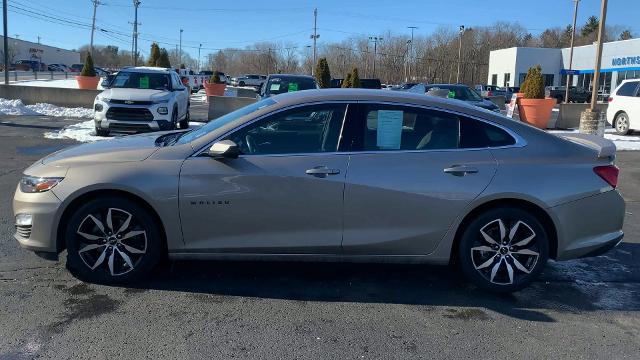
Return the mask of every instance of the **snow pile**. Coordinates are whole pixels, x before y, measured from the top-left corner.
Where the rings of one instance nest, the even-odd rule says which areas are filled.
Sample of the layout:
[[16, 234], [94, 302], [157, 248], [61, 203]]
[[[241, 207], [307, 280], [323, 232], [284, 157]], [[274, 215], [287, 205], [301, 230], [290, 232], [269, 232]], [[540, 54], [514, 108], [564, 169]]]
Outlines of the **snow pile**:
[[[78, 85], [75, 76], [69, 76], [72, 77], [68, 79], [50, 80], [45, 79], [39, 80], [30, 80], [14, 82], [11, 85], [18, 86], [46, 87], [59, 88], [69, 88], [78, 89]], [[97, 90], [104, 90], [99, 83], [98, 85]]]
[[50, 139], [72, 139], [81, 142], [89, 142], [108, 139], [112, 137], [104, 137], [96, 136], [95, 131], [95, 124], [93, 120], [90, 120], [68, 126], [58, 131], [44, 133], [44, 137]]
[[66, 108], [44, 103], [40, 103], [33, 105], [24, 105], [21, 100], [9, 100], [0, 98], [0, 114], [5, 115], [42, 115], [58, 117], [83, 118], [93, 118], [93, 110], [85, 108]]

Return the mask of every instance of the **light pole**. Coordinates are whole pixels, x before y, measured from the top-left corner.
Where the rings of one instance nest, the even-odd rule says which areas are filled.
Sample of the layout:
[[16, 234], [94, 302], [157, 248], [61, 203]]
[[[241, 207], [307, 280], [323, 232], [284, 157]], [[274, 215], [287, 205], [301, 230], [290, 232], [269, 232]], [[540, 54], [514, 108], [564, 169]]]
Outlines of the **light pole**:
[[376, 70], [377, 50], [377, 44], [378, 42], [383, 40], [383, 38], [374, 36], [373, 37], [369, 37], [369, 40], [373, 42], [374, 44], [374, 49], [373, 68], [373, 78], [377, 77], [376, 76]]
[[179, 47], [178, 60], [179, 65], [181, 65], [181, 61], [182, 61], [181, 57], [182, 53], [182, 37], [183, 29], [180, 29]]
[[574, 42], [576, 22], [578, 7], [579, 0], [573, 0], [575, 4], [574, 5], [574, 10], [572, 30], [570, 46], [570, 50], [569, 63], [566, 82], [566, 86], [564, 102], [567, 103], [569, 102], [569, 89], [571, 82], [570, 80], [572, 76], [571, 72], [572, 68], [572, 63], [574, 47]]
[[197, 69], [198, 67], [198, 72], [202, 71], [201, 70], [201, 63], [200, 59], [201, 55], [201, 50], [202, 44], [199, 44], [198, 53], [198, 64]]
[[137, 26], [139, 25], [138, 20], [138, 8], [142, 1], [138, 0], [133, 0], [134, 9], [134, 13], [133, 36], [133, 62], [134, 66], [137, 66], [138, 52], [138, 31]]
[[406, 43], [407, 48], [406, 51], [407, 57], [405, 63], [405, 82], [408, 83], [408, 74], [410, 71], [410, 60], [409, 58], [410, 54], [410, 50], [409, 50], [412, 43], [412, 40], [407, 40]]
[[4, 65], [4, 70], [5, 84], [8, 85], [9, 83], [9, 68], [8, 39], [7, 8], [7, 0], [3, 0], [3, 33], [4, 37], [3, 41]]
[[415, 26], [408, 26], [407, 28], [411, 29], [410, 51], [409, 54], [408, 73], [409, 77], [411, 77], [411, 63], [413, 59], [414, 55], [414, 30], [419, 28]]
[[95, 27], [96, 11], [99, 4], [101, 3], [97, 0], [92, 0], [93, 6], [93, 15], [91, 33], [90, 46], [89, 50], [92, 56], [93, 48], [94, 37]]
[[462, 38], [465, 30], [465, 26], [464, 25], [460, 25], [459, 30], [459, 46], [458, 59], [457, 70], [456, 83], [460, 83], [460, 74], [461, 58]]
[[608, 0], [602, 0], [597, 42], [594, 75], [590, 108], [581, 113], [580, 122], [580, 132], [595, 135], [604, 136], [604, 132], [600, 133], [599, 134], [600, 112], [595, 108], [598, 94], [599, 79], [600, 73], [603, 42], [606, 17], [607, 7]]
[[314, 11], [314, 33], [310, 36], [313, 41], [313, 64], [311, 68], [311, 74], [314, 75], [314, 69], [317, 61], [316, 56], [317, 58], [317, 40], [320, 36], [317, 32], [317, 8], [315, 8]]

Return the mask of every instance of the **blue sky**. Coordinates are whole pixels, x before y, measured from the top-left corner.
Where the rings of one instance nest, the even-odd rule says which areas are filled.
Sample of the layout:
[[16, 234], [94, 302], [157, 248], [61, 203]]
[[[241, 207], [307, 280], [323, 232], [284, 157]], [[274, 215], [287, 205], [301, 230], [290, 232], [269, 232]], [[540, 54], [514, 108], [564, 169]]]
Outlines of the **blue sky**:
[[[468, 26], [488, 25], [498, 21], [517, 21], [535, 35], [550, 26], [565, 26], [571, 22], [573, 7], [572, 0], [448, 0], [444, 1], [422, 0], [367, 1], [357, 0], [326, 0], [320, 1], [286, 0], [252, 1], [142, 0], [138, 15], [141, 23], [139, 46], [146, 56], [151, 40], [159, 41], [163, 47], [174, 47], [178, 43], [179, 29], [183, 29], [183, 49], [196, 58], [198, 45], [202, 43], [203, 55], [218, 48], [231, 47], [244, 47], [261, 40], [274, 41], [291, 41], [303, 46], [309, 44], [313, 25], [313, 8], [318, 7], [318, 25], [321, 43], [325, 41], [336, 41], [358, 34], [376, 35], [390, 31], [395, 34], [409, 34], [408, 26], [417, 26], [416, 34], [429, 33], [439, 26], [446, 26], [455, 29], [461, 24]], [[85, 24], [90, 24], [93, 8], [90, 0], [9, 0], [9, 33], [13, 38], [17, 33], [20, 39], [36, 41], [39, 35], [42, 43], [71, 49], [89, 43], [90, 31]], [[101, 0], [103, 4], [98, 7], [96, 26], [107, 31], [96, 31], [95, 44], [114, 44], [129, 50], [133, 8], [131, 0]], [[637, 21], [640, 10], [640, 0], [609, 0], [607, 24], [628, 27], [635, 36], [640, 36], [640, 26]], [[581, 0], [578, 21], [582, 25], [590, 15], [599, 15], [600, 0]]]

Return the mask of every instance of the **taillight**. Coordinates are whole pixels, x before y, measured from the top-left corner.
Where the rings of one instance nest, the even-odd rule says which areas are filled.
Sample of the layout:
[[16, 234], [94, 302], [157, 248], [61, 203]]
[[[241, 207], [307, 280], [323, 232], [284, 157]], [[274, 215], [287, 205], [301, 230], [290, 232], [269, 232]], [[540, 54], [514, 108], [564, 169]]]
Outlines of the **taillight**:
[[492, 91], [488, 91], [487, 94], [487, 96], [493, 96], [493, 95]]
[[613, 97], [608, 97], [607, 101], [610, 102], [614, 101], [613, 100]]
[[611, 186], [615, 189], [617, 186], [619, 171], [618, 167], [614, 165], [607, 165], [605, 166], [598, 166], [593, 168], [593, 171]]

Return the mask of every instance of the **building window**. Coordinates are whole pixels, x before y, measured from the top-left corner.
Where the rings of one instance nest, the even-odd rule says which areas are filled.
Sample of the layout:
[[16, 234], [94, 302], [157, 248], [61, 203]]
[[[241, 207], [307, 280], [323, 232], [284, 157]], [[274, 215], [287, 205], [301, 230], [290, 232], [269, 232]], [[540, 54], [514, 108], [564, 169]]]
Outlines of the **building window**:
[[548, 86], [553, 86], [554, 84], [554, 74], [542, 74], [544, 79], [544, 83], [545, 87]]
[[492, 85], [497, 85], [497, 74], [492, 74], [491, 86]]
[[519, 73], [518, 82], [518, 86], [522, 86], [522, 85], [524, 82], [526, 78], [527, 73]]
[[504, 79], [503, 86], [506, 87], [510, 86], [510, 73], [505, 73], [504, 75]]

